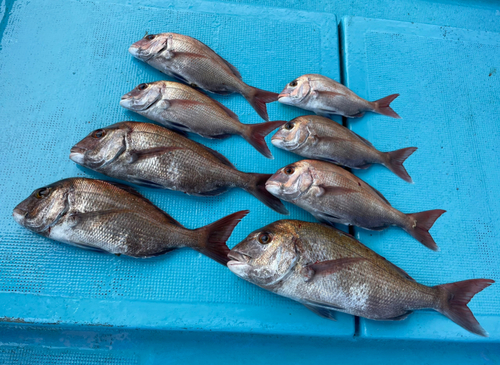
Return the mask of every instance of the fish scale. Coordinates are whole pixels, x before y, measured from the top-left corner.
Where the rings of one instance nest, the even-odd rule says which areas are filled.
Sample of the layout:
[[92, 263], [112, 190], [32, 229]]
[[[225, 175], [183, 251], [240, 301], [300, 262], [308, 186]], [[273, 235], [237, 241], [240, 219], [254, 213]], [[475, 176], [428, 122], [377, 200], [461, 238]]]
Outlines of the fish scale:
[[280, 220], [253, 232], [229, 252], [228, 268], [239, 277], [277, 294], [298, 301], [321, 316], [332, 319], [336, 310], [366, 318], [380, 320], [402, 320], [414, 310], [423, 309], [433, 309], [447, 316], [458, 324], [472, 332], [483, 336], [487, 335], [466, 305], [474, 295], [495, 281], [487, 279], [476, 279], [430, 287], [417, 283], [403, 271], [346, 233], [322, 224], [291, 220]]
[[283, 214], [289, 213], [280, 201], [265, 190], [265, 183], [270, 175], [266, 174], [245, 173], [238, 170], [221, 154], [165, 128], [150, 123], [128, 122], [121, 122], [103, 129], [94, 131], [71, 149], [70, 158], [75, 162], [111, 177], [150, 187], [181, 191], [191, 195], [206, 196], [215, 196], [223, 193], [231, 188], [237, 187], [246, 190], [271, 208]]
[[70, 178], [52, 184], [37, 190], [15, 208], [13, 214], [15, 220], [23, 226], [51, 239], [84, 248], [116, 254], [142, 258], [160, 255], [181, 247], [188, 247], [198, 251], [224, 265], [226, 265], [228, 249], [225, 243], [235, 226], [249, 211], [243, 211], [235, 213], [211, 224], [194, 230], [187, 229], [134, 190], [128, 186], [104, 181], [82, 178]]

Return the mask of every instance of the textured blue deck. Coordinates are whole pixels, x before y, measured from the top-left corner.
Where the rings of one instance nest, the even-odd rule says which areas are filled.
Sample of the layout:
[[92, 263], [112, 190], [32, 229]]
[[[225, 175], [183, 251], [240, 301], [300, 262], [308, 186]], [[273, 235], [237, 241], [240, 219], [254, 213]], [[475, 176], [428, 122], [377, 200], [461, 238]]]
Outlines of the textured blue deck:
[[[373, 100], [398, 91], [402, 95], [393, 102], [393, 107], [403, 119], [399, 120], [372, 114], [358, 121], [349, 121], [352, 130], [373, 142], [378, 149], [388, 151], [410, 146], [420, 147], [404, 164], [415, 183], [411, 185], [394, 178], [393, 174], [381, 166], [374, 166], [368, 170], [356, 172], [358, 176], [382, 192], [396, 209], [409, 213], [439, 208], [447, 210], [430, 231], [440, 249], [437, 253], [430, 251], [400, 229], [394, 228], [379, 232], [356, 229], [358, 239], [405, 270], [418, 281], [427, 285], [433, 285], [474, 278], [489, 278], [500, 281], [500, 224], [498, 220], [500, 195], [497, 185], [500, 177], [500, 131], [497, 118], [491, 115], [493, 109], [500, 104], [500, 79], [496, 74], [496, 66], [500, 64], [500, 34], [416, 24], [359, 18], [343, 18], [342, 23], [345, 48], [345, 84], [362, 97]], [[476, 340], [476, 336], [471, 335], [436, 313], [418, 312], [407, 321], [396, 323], [361, 320], [364, 335], [377, 337], [459, 339]], [[491, 336], [490, 340], [500, 340], [500, 285], [492, 285], [474, 298], [469, 306]]]
[[[477, 31], [500, 31], [500, 11], [482, 1], [473, 11], [463, 3], [433, 3], [425, 1], [360, 3], [303, 1], [263, 2], [258, 6], [212, 2], [151, 1], [147, 7], [134, 0], [127, 3], [55, 0], [50, 7], [40, 1], [8, 0], [0, 5], [0, 80], [0, 104], [3, 129], [0, 145], [5, 152], [0, 168], [0, 184], [3, 194], [0, 210], [0, 318], [11, 323], [0, 328], [0, 363], [88, 363], [131, 364], [176, 362], [198, 363], [201, 356], [208, 362], [254, 363], [259, 361], [289, 362], [336, 359], [341, 363], [376, 363], [384, 353], [400, 364], [413, 363], [417, 354], [425, 349], [429, 362], [495, 363], [500, 360], [500, 287], [497, 283], [475, 297], [470, 306], [491, 336], [488, 340], [472, 336], [447, 319], [431, 312], [416, 313], [401, 323], [355, 321], [352, 316], [338, 315], [339, 322], [325, 321], [294, 302], [273, 295], [235, 277], [229, 271], [193, 251], [181, 250], [153, 259], [139, 260], [85, 251], [39, 237], [17, 225], [11, 217], [12, 208], [36, 188], [68, 176], [101, 176], [79, 168], [68, 159], [70, 147], [93, 129], [124, 120], [147, 121], [117, 105], [121, 96], [140, 83], [169, 78], [127, 54], [128, 46], [148, 32], [172, 31], [190, 35], [208, 44], [239, 69], [246, 83], [276, 92], [298, 75], [315, 72], [340, 80], [342, 68], [345, 83], [362, 96], [372, 100], [398, 91], [401, 95], [393, 104], [403, 121], [372, 115], [350, 123], [350, 127], [384, 151], [414, 145], [420, 148], [405, 164], [416, 184], [404, 183], [382, 168], [374, 167], [358, 175], [382, 191], [396, 207], [406, 212], [440, 208], [448, 210], [431, 231], [442, 251], [434, 254], [404, 233], [392, 228], [382, 233], [357, 231], [360, 240], [406, 270], [419, 281], [429, 285], [478, 277], [499, 279], [498, 173], [500, 140], [496, 117], [499, 101], [500, 34]], [[229, 242], [230, 248], [253, 230], [283, 217], [244, 192], [235, 190], [216, 198], [202, 199], [166, 191], [138, 189], [188, 228], [197, 228], [237, 210], [250, 209], [252, 213], [239, 224]], [[299, 157], [271, 147], [275, 160], [267, 160], [239, 137], [222, 141], [196, 140], [223, 153], [242, 171], [272, 172]], [[390, 21], [355, 18], [342, 20], [343, 64], [339, 61], [337, 20], [333, 12], [340, 16], [348, 14], [457, 26], [475, 31]], [[216, 97], [236, 113], [243, 123], [260, 123], [259, 117], [241, 96]], [[289, 119], [307, 112], [275, 103], [268, 106], [271, 120]], [[288, 204], [293, 219], [314, 220], [308, 214]], [[46, 327], [14, 326], [11, 322], [42, 324]]]

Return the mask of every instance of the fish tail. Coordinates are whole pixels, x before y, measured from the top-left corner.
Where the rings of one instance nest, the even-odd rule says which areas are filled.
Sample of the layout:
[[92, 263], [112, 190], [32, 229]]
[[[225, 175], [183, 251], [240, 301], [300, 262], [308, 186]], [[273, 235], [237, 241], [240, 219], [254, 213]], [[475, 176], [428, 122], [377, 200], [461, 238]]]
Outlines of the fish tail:
[[393, 94], [380, 99], [373, 102], [374, 106], [374, 111], [377, 113], [399, 119], [401, 119], [401, 117], [389, 106], [392, 101], [397, 98], [400, 94]]
[[412, 222], [410, 227], [406, 231], [412, 235], [412, 236], [424, 245], [433, 250], [437, 252], [438, 248], [432, 237], [429, 232], [430, 229], [438, 218], [444, 213], [446, 212], [445, 210], [437, 209], [417, 213], [407, 214], [411, 219]]
[[388, 152], [386, 153], [387, 159], [385, 166], [394, 173], [402, 179], [407, 182], [411, 183], [413, 182], [411, 178], [403, 165], [404, 161], [418, 148], [415, 147], [410, 147]]
[[286, 123], [286, 121], [274, 121], [272, 122], [268, 122], [256, 124], [249, 124], [242, 135], [253, 147], [263, 155], [268, 158], [273, 159], [271, 152], [268, 147], [264, 138], [272, 131], [277, 128]]
[[242, 95], [243, 95], [255, 110], [260, 116], [260, 117], [266, 121], [269, 121], [268, 113], [267, 112], [266, 103], [274, 102], [278, 100], [278, 93], [270, 92], [249, 86], [248, 87]]
[[196, 250], [225, 266], [229, 260], [227, 256], [230, 251], [226, 244], [227, 241], [235, 227], [249, 212], [248, 210], [244, 210], [232, 214], [208, 225], [195, 230], [196, 232], [200, 232], [200, 245], [197, 247], [192, 247]]
[[480, 325], [467, 305], [474, 296], [475, 295], [490, 285], [494, 283], [494, 280], [488, 279], [471, 279], [447, 284], [439, 285], [435, 287], [440, 293], [441, 299], [439, 306], [436, 310], [446, 316], [454, 322], [469, 331], [480, 336], [486, 337], [489, 335]]
[[265, 183], [273, 175], [271, 174], [246, 173], [245, 176], [247, 182], [245, 186], [242, 186], [242, 188], [254, 196], [266, 205], [277, 212], [281, 214], [288, 215], [289, 213], [285, 206], [283, 204], [280, 199], [277, 198], [268, 192], [265, 187]]

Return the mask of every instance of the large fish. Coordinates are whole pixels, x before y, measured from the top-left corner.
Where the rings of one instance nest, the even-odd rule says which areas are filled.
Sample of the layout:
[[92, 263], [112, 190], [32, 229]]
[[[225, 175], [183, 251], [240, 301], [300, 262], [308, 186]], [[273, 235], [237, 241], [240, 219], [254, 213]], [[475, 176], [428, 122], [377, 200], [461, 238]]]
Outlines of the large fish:
[[367, 112], [372, 112], [396, 118], [401, 118], [391, 109], [389, 105], [400, 94], [393, 94], [376, 101], [370, 102], [360, 97], [343, 85], [331, 79], [321, 75], [315, 74], [306, 74], [290, 82], [279, 95], [278, 100], [281, 103], [298, 107], [303, 109], [312, 111], [320, 115], [327, 116], [333, 114], [340, 115], [351, 118], [358, 118], [363, 116]]
[[227, 263], [227, 254], [229, 250], [226, 245], [226, 241], [239, 221], [249, 212], [240, 211], [204, 227], [192, 230], [186, 228], [137, 192], [128, 186], [111, 182], [82, 178], [69, 178], [38, 189], [14, 209], [13, 216], [17, 223], [34, 232], [46, 237], [83, 248], [140, 258], [162, 255], [177, 248], [188, 247], [198, 251], [224, 265]]
[[267, 121], [268, 116], [265, 104], [277, 100], [279, 94], [266, 91], [250, 86], [243, 82], [240, 74], [236, 68], [221, 57], [205, 44], [191, 37], [174, 33], [148, 34], [142, 39], [130, 46], [129, 51], [133, 56], [147, 63], [153, 67], [168, 75], [176, 78], [192, 86], [197, 87], [209, 92], [220, 94], [240, 93], [247, 100], [261, 117]]
[[204, 196], [213, 196], [221, 194], [233, 187], [238, 187], [245, 190], [279, 213], [289, 214], [281, 201], [266, 191], [265, 183], [271, 174], [244, 173], [238, 170], [223, 156], [219, 153], [163, 127], [148, 123], [130, 122], [121, 122], [105, 128], [94, 131], [71, 149], [70, 159], [83, 166], [109, 176], [143, 186], [181, 191], [191, 195]]
[[342, 168], [327, 162], [312, 160], [303, 160], [282, 168], [269, 179], [266, 184], [266, 189], [274, 195], [286, 201], [293, 203], [309, 212], [319, 220], [330, 223], [338, 223], [356, 226], [372, 230], [381, 230], [391, 226], [397, 226], [403, 229], [427, 247], [433, 250], [437, 250], [437, 246], [428, 231], [439, 216], [445, 212], [444, 210], [433, 210], [417, 213], [405, 214], [392, 207], [382, 194], [360, 179]]
[[238, 135], [242, 137], [267, 158], [272, 158], [272, 154], [266, 144], [264, 137], [279, 126], [286, 122], [278, 121], [256, 124], [242, 124], [236, 114], [217, 101], [190, 87], [176, 82], [162, 81], [149, 83], [142, 83], [128, 93], [123, 96], [120, 102], [121, 106], [159, 123], [171, 129], [198, 134], [206, 138], [215, 138], [219, 139], [229, 137], [229, 135]]
[[403, 320], [416, 309], [433, 309], [443, 314], [470, 332], [483, 336], [488, 335], [477, 321], [467, 305], [474, 295], [495, 282], [488, 279], [474, 279], [430, 287], [417, 283], [405, 272], [345, 233], [321, 224], [290, 220], [280, 220], [253, 232], [244, 240], [233, 248], [229, 254], [228, 268], [239, 277], [274, 293], [297, 301], [321, 316], [332, 319], [337, 311], [376, 320]]
[[355, 169], [365, 169], [374, 164], [382, 164], [405, 181], [413, 182], [402, 163], [418, 148], [411, 147], [389, 152], [378, 151], [369, 141], [330, 119], [319, 116], [310, 115], [298, 117], [283, 125], [274, 135], [271, 142], [275, 146], [307, 158], [318, 159]]

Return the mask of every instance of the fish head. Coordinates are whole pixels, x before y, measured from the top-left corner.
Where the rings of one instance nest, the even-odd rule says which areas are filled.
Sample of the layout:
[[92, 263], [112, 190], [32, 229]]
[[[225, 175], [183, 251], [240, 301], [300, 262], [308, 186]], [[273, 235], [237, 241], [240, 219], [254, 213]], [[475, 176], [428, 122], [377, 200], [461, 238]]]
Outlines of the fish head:
[[95, 130], [73, 147], [72, 146], [69, 158], [78, 164], [93, 169], [98, 169], [115, 161], [126, 149], [126, 137], [131, 131], [131, 127], [125, 122], [121, 122], [105, 128]]
[[46, 236], [50, 233], [50, 227], [56, 224], [59, 220], [68, 210], [69, 205], [68, 200], [68, 196], [73, 187], [70, 179], [66, 179], [35, 190], [31, 195], [15, 207], [13, 211], [13, 217], [16, 222], [22, 226], [30, 230], [40, 234]]
[[284, 220], [279, 220], [251, 233], [241, 242], [234, 247], [228, 255], [229, 260], [227, 267], [235, 274], [243, 279], [263, 287], [268, 287], [277, 284], [285, 278], [292, 270], [295, 266], [299, 257], [295, 243], [295, 234], [293, 228], [289, 223], [294, 221]]
[[284, 200], [288, 201], [297, 199], [309, 189], [313, 183], [313, 176], [310, 170], [309, 162], [305, 161], [299, 161], [284, 167], [279, 170], [267, 180], [265, 187], [270, 193]]
[[306, 141], [310, 134], [309, 130], [307, 127], [308, 121], [303, 117], [298, 117], [280, 127], [276, 133], [272, 136], [271, 143], [275, 146], [282, 149], [290, 151], [294, 150], [302, 146]]
[[299, 104], [309, 95], [311, 91], [311, 87], [309, 79], [307, 75], [303, 75], [294, 80], [287, 84], [278, 97], [278, 102], [289, 105], [295, 105]]
[[158, 55], [168, 48], [169, 44], [172, 38], [171, 34], [167, 33], [162, 33], [158, 34], [148, 34], [140, 40], [132, 44], [129, 48], [129, 52], [136, 58], [145, 62]]
[[142, 83], [137, 86], [131, 91], [121, 97], [120, 105], [126, 109], [138, 112], [142, 111], [144, 112], [150, 108], [159, 101], [162, 97], [163, 83], [160, 81], [156, 82], [148, 83]]

